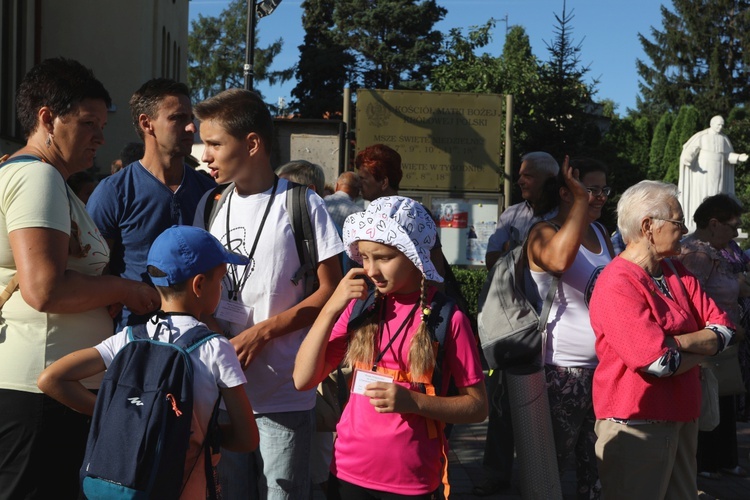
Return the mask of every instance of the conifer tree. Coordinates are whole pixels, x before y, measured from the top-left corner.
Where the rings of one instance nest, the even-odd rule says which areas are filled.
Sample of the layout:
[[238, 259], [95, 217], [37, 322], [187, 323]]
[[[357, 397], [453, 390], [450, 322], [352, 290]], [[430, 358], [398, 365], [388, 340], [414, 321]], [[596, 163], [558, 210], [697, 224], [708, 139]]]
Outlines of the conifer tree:
[[554, 14], [557, 23], [553, 30], [555, 34], [553, 40], [546, 43], [550, 58], [543, 66], [541, 71], [540, 90], [541, 114], [547, 119], [536, 121], [536, 129], [532, 134], [539, 142], [538, 148], [549, 152], [560, 159], [566, 154], [574, 155], [595, 147], [601, 137], [592, 118], [596, 108], [593, 97], [596, 92], [597, 80], [590, 83], [584, 81], [590, 68], [581, 64], [582, 41], [575, 45], [572, 35], [573, 30], [572, 23], [574, 16], [572, 11], [568, 12], [564, 1], [561, 15]]
[[637, 68], [642, 81], [639, 85], [641, 94], [637, 100], [638, 109], [655, 120], [667, 110], [675, 111], [684, 105], [695, 105], [703, 121], [716, 114], [726, 114], [737, 104], [750, 101], [749, 69], [750, 55], [750, 0], [672, 0], [673, 11], [665, 6], [661, 7], [662, 29], [651, 28], [650, 38], [640, 33], [639, 38], [649, 61], [637, 60]]
[[436, 0], [336, 0], [336, 7], [334, 11], [335, 35], [338, 42], [349, 47], [349, 52], [356, 60], [348, 74], [356, 87], [363, 87], [371, 89], [424, 89], [434, 63], [439, 53], [443, 33], [433, 28], [435, 24], [444, 18], [448, 10], [437, 5]]
[[646, 173], [648, 179], [655, 180], [662, 180], [666, 174], [667, 167], [664, 163], [664, 156], [666, 145], [674, 120], [674, 113], [668, 111], [663, 113], [656, 126], [654, 132], [651, 142], [648, 166]]
[[682, 146], [688, 139], [702, 128], [699, 114], [697, 110], [694, 106], [682, 106], [679, 110], [673, 126], [669, 134], [666, 145], [663, 158], [663, 165], [667, 169], [663, 181], [677, 184], [679, 177], [680, 156], [682, 151]]
[[333, 13], [337, 0], [304, 0], [302, 4], [303, 14], [302, 20], [305, 31], [304, 43], [299, 46], [300, 56], [295, 75], [298, 83], [292, 91], [292, 95], [295, 99], [293, 106], [297, 108], [302, 118], [319, 118], [341, 112], [343, 104], [342, 98], [343, 88], [349, 83], [348, 72], [354, 63], [354, 56], [347, 51], [346, 46], [337, 40], [332, 30], [334, 26]]

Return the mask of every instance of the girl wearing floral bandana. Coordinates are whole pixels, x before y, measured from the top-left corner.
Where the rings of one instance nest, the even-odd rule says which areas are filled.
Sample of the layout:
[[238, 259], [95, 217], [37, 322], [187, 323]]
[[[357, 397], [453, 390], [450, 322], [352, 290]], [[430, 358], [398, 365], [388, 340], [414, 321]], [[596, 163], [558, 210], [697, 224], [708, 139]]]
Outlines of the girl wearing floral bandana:
[[[402, 196], [388, 196], [374, 200], [365, 212], [353, 214], [346, 219], [343, 231], [344, 244], [349, 257], [363, 266], [347, 273], [321, 312], [298, 352], [294, 372], [295, 385], [299, 391], [314, 387], [342, 362], [355, 368], [351, 396], [338, 425], [328, 490], [329, 499], [375, 499], [387, 493], [389, 498], [437, 499], [445, 464], [446, 443], [442, 428], [444, 423], [471, 423], [483, 421], [487, 414], [487, 400], [478, 351], [468, 318], [455, 307], [450, 317], [444, 348], [443, 380], [452, 378], [459, 393], [446, 397], [447, 383], [441, 384], [441, 393], [434, 395], [420, 391], [420, 384], [430, 385], [435, 364], [435, 350], [426, 323], [436, 288], [425, 284], [426, 280], [443, 281], [430, 260], [430, 251], [436, 240], [435, 223], [418, 202]], [[349, 321], [356, 300], [368, 297], [368, 285], [374, 286], [376, 300], [357, 327], [349, 331]]]

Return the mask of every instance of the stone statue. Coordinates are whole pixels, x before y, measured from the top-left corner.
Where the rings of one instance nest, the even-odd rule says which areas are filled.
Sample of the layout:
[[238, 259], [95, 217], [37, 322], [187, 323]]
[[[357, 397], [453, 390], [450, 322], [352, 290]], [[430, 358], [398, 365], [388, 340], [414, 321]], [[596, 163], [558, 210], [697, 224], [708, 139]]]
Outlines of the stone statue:
[[680, 158], [680, 165], [678, 186], [680, 199], [687, 226], [691, 232], [695, 230], [695, 224], [692, 218], [695, 211], [706, 197], [721, 193], [735, 197], [735, 186], [734, 165], [740, 162], [744, 162], [748, 159], [748, 155], [735, 153], [730, 141], [725, 135], [721, 134], [724, 124], [723, 118], [717, 115], [711, 119], [709, 128], [695, 134], [684, 144]]

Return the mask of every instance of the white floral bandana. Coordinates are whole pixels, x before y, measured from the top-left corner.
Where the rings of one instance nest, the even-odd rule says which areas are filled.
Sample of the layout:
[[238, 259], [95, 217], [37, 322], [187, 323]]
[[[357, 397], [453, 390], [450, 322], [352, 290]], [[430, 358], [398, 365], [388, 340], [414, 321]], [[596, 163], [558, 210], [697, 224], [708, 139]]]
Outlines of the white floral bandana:
[[358, 249], [357, 241], [371, 241], [395, 247], [411, 260], [428, 280], [442, 282], [443, 278], [439, 275], [430, 259], [430, 252], [437, 240], [436, 226], [432, 218], [421, 204], [409, 198], [401, 196], [390, 196], [379, 198], [370, 203], [366, 211], [353, 214], [346, 218], [343, 228], [343, 239], [347, 255], [353, 260], [362, 265], [362, 258]]

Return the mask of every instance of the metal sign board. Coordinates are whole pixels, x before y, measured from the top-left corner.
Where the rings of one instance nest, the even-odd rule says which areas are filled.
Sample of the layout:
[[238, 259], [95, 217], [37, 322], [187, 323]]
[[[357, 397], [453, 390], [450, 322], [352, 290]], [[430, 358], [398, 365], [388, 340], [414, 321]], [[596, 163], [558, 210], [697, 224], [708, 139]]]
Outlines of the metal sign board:
[[494, 94], [452, 93], [419, 91], [361, 90], [357, 90], [357, 131], [357, 151], [380, 142], [400, 152], [404, 175], [399, 189], [440, 190], [452, 192], [492, 192], [501, 189], [503, 167], [501, 163], [502, 137], [504, 133], [503, 96]]

